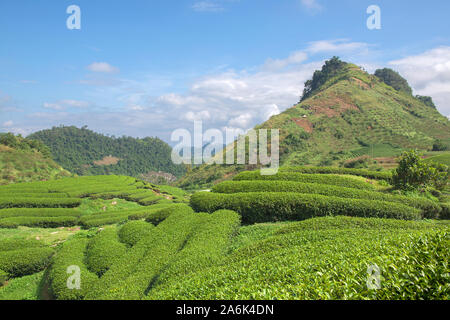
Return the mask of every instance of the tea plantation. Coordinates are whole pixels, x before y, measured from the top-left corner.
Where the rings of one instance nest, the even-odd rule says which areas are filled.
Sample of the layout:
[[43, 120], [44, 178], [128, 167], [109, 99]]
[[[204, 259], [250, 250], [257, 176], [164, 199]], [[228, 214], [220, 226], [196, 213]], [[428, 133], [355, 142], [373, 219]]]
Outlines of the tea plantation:
[[[239, 173], [232, 181], [224, 181], [214, 186], [210, 192], [197, 192], [190, 196], [181, 189], [150, 184], [131, 177], [119, 176], [98, 176], [67, 178], [51, 181], [12, 184], [0, 187], [0, 299], [121, 300], [196, 299], [448, 299], [450, 295], [449, 269], [450, 243], [448, 215], [448, 204], [432, 196], [397, 194], [390, 191], [390, 173], [353, 169], [302, 167], [286, 167], [274, 176], [260, 176], [259, 171]], [[368, 267], [380, 270], [380, 287], [375, 290], [368, 284]], [[79, 286], [67, 286], [74, 269], [80, 272]]]

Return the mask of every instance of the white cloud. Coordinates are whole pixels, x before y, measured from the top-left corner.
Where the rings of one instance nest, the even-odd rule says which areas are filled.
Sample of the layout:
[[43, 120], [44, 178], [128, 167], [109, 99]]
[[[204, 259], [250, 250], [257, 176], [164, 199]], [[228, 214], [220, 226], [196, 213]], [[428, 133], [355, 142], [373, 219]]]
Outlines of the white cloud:
[[65, 110], [68, 108], [86, 108], [90, 105], [89, 103], [85, 101], [73, 100], [60, 100], [60, 101], [52, 103], [46, 102], [42, 106], [47, 109], [59, 110]]
[[87, 67], [90, 71], [100, 73], [118, 73], [119, 71], [119, 69], [105, 62], [94, 62]]
[[286, 59], [273, 59], [269, 58], [265, 63], [265, 67], [269, 69], [279, 69], [294, 64], [298, 64], [302, 63], [308, 59], [308, 56], [306, 52], [300, 51], [298, 51], [293, 53]]
[[370, 45], [366, 43], [360, 42], [351, 42], [347, 39], [337, 39], [335, 40], [326, 40], [311, 42], [308, 47], [307, 51], [312, 54], [323, 53], [341, 53], [357, 52], [360, 54], [368, 54], [369, 52]]
[[211, 1], [200, 1], [193, 4], [192, 7], [193, 10], [199, 12], [219, 12], [224, 10], [224, 8], [219, 3]]
[[211, 119], [211, 116], [209, 111], [207, 110], [202, 110], [204, 111], [196, 112], [190, 111], [184, 114], [184, 118], [188, 121], [192, 122], [197, 121], [202, 121]]
[[230, 120], [228, 123], [231, 126], [241, 128], [247, 128], [250, 126], [252, 118], [253, 118], [252, 114], [248, 113], [244, 113]]
[[[151, 136], [156, 135], [169, 142], [172, 131], [178, 128], [183, 128], [193, 131], [193, 120], [203, 120], [204, 130], [211, 128], [230, 129], [234, 132], [244, 132], [256, 125], [285, 110], [298, 102], [306, 80], [310, 79], [314, 71], [321, 68], [324, 61], [314, 56], [327, 56], [338, 55], [344, 60], [356, 63], [363, 60], [366, 67], [372, 69], [386, 64], [372, 61], [373, 47], [368, 44], [340, 39], [312, 42], [302, 50], [294, 52], [284, 58], [269, 59], [263, 64], [250, 69], [217, 71], [191, 81], [189, 88], [182, 93], [170, 90], [173, 80], [169, 77], [150, 77], [142, 79], [121, 79], [116, 85], [96, 87], [92, 87], [87, 100], [98, 101], [110, 107], [103, 109], [96, 108], [82, 109], [75, 113], [65, 112], [70, 107], [87, 108], [89, 103], [76, 100], [63, 100], [47, 104], [55, 111], [30, 114], [19, 126], [36, 130], [61, 124], [82, 126], [86, 125], [95, 130], [116, 135]], [[450, 92], [448, 66], [450, 59], [450, 47], [430, 51], [420, 55], [395, 61], [391, 64], [403, 74], [419, 94], [430, 94], [443, 112], [441, 105], [449, 104], [450, 96], [444, 101], [440, 101]], [[444, 106], [446, 115], [450, 114], [450, 109]], [[154, 92], [166, 92], [163, 96]], [[434, 71], [429, 75], [429, 69]]]
[[11, 120], [4, 122], [3, 125], [4, 128], [12, 127], [14, 124], [15, 123]]
[[[99, 101], [109, 107], [104, 109], [90, 108], [88, 112], [79, 112], [75, 113], [63, 112], [68, 106], [60, 101], [49, 103], [55, 111], [36, 114], [29, 117], [29, 126], [33, 127], [34, 120], [39, 118], [39, 129], [61, 124], [81, 126], [87, 124], [90, 128], [117, 135], [124, 134], [138, 136], [156, 135], [168, 141], [173, 130], [183, 128], [193, 131], [193, 120], [203, 120], [204, 128], [230, 128], [235, 132], [245, 131], [296, 104], [299, 100], [302, 93], [305, 81], [311, 78], [314, 71], [321, 68], [324, 60], [312, 58], [314, 54], [323, 53], [329, 57], [333, 55], [356, 56], [369, 45], [342, 40], [331, 40], [311, 43], [303, 50], [296, 51], [283, 58], [267, 59], [264, 64], [247, 69], [237, 70], [222, 68], [215, 72], [193, 80], [189, 88], [183, 93], [171, 91], [173, 80], [169, 77], [150, 77], [142, 79], [120, 79], [117, 85], [92, 87], [89, 93], [89, 101]], [[168, 92], [160, 96], [153, 92]], [[21, 123], [22, 128], [28, 126]]]
[[431, 96], [440, 112], [447, 115], [450, 114], [450, 47], [446, 46], [433, 49], [417, 55], [406, 57], [402, 59], [391, 61], [389, 64], [408, 80], [413, 89], [415, 94]]
[[315, 11], [323, 9], [322, 5], [319, 4], [317, 0], [300, 0], [301, 3], [306, 9]]

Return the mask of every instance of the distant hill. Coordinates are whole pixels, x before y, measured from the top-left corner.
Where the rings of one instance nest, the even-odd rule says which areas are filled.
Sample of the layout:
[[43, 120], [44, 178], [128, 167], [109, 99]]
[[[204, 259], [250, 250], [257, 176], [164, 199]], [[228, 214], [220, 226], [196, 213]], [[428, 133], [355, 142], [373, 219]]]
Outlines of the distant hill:
[[[322, 69], [315, 72], [312, 78], [305, 83], [305, 90], [299, 103], [282, 113], [255, 127], [255, 129], [280, 129], [280, 157], [282, 165], [303, 165], [342, 166], [367, 156], [370, 165], [374, 160], [387, 167], [395, 166], [395, 157], [405, 149], [414, 148], [430, 152], [437, 141], [448, 151], [450, 144], [450, 120], [438, 112], [430, 97], [414, 96], [406, 80], [397, 73], [389, 69], [377, 70], [376, 75], [369, 74], [356, 65], [344, 62], [335, 57], [325, 63]], [[228, 178], [248, 166], [209, 166], [205, 165], [194, 169], [178, 182], [184, 187], [193, 186], [204, 186], [212, 182]]]
[[42, 142], [24, 138], [20, 136], [16, 136], [11, 133], [0, 133], [0, 185], [13, 183], [39, 181], [54, 179], [72, 175], [52, 160], [50, 151]]
[[67, 170], [80, 175], [97, 175], [110, 174], [127, 175], [137, 177], [150, 172], [162, 172], [169, 173], [177, 177], [181, 176], [185, 171], [184, 166], [174, 164], [171, 160], [171, 147], [166, 143], [158, 138], [148, 137], [141, 139], [123, 136], [123, 137], [106, 136], [90, 130], [86, 127], [80, 128], [73, 126], [60, 126], [34, 133], [28, 137], [41, 141], [50, 148], [54, 160]]

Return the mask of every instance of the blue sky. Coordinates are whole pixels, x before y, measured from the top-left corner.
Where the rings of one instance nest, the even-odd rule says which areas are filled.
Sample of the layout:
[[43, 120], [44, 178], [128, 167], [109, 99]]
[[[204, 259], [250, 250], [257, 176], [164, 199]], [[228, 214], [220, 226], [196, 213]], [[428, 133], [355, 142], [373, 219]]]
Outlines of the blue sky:
[[[372, 72], [379, 67], [391, 67], [405, 76], [417, 94], [432, 95], [442, 115], [450, 116], [450, 2], [437, 0], [422, 1], [352, 0], [123, 0], [57, 0], [1, 0], [0, 6], [0, 130], [25, 134], [58, 125], [88, 125], [91, 129], [109, 134], [139, 136], [158, 136], [169, 142], [171, 132], [178, 128], [192, 129], [194, 119], [203, 120], [205, 128], [245, 130], [288, 108], [298, 101], [304, 83], [325, 60], [334, 55], [358, 64]], [[69, 30], [66, 26], [68, 5], [78, 5], [81, 10], [81, 30]], [[369, 30], [366, 25], [368, 5], [381, 7], [381, 30]]]

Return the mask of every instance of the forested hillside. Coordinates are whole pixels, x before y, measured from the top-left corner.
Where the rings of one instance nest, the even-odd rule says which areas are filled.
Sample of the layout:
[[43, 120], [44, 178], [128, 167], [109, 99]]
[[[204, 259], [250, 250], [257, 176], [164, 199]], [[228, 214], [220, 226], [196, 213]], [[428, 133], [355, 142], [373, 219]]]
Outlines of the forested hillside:
[[107, 136], [97, 133], [84, 127], [82, 128], [61, 126], [37, 132], [28, 137], [39, 140], [49, 147], [55, 161], [71, 172], [84, 175], [121, 174], [137, 177], [150, 172], [164, 172], [179, 176], [184, 173], [184, 167], [171, 163], [171, 147], [166, 143], [158, 138], [148, 137], [142, 139], [125, 136], [121, 137]]

